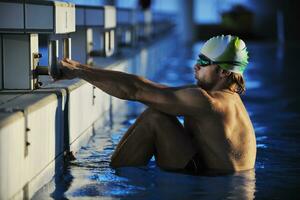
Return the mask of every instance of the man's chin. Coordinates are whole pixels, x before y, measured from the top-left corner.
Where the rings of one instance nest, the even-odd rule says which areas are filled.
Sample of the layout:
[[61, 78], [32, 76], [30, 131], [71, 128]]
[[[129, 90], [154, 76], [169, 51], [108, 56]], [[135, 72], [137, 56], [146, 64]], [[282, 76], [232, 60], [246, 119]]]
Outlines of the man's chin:
[[209, 88], [208, 85], [204, 83], [199, 80], [197, 80], [197, 86], [198, 86], [205, 90], [209, 90], [210, 86]]
[[196, 79], [196, 84], [201, 87], [202, 85], [200, 80]]

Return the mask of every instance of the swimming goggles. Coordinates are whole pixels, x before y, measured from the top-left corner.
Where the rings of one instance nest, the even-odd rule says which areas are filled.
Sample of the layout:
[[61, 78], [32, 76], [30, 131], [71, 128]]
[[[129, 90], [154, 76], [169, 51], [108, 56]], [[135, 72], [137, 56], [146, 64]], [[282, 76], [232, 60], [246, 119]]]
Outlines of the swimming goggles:
[[215, 64], [228, 64], [235, 65], [239, 65], [242, 63], [235, 61], [213, 61], [204, 55], [202, 54], [201, 54], [197, 57], [199, 57], [197, 60], [197, 64], [202, 65], [200, 66], [204, 67]]

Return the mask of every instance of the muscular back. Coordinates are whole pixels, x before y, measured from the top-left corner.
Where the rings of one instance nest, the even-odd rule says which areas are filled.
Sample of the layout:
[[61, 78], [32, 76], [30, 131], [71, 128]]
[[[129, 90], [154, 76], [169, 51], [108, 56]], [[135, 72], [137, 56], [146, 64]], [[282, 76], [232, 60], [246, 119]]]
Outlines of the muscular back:
[[254, 167], [256, 155], [256, 141], [253, 127], [246, 110], [238, 94], [220, 91], [209, 93], [209, 94], [213, 100], [211, 111], [205, 114], [201, 113], [194, 117], [188, 116], [185, 117], [185, 127], [188, 132], [192, 134], [194, 141], [199, 153], [202, 157], [207, 168], [212, 170], [231, 171], [238, 171], [250, 169]]

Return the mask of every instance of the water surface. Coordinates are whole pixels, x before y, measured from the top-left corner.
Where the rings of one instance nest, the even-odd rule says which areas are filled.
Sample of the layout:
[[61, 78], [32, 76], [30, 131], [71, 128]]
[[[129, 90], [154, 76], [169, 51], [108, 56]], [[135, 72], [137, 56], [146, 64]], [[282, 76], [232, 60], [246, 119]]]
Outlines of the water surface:
[[[35, 199], [45, 199], [49, 198], [60, 199], [126, 199], [130, 200], [137, 199], [141, 200], [146, 199], [231, 199], [299, 199], [297, 192], [300, 188], [300, 148], [299, 144], [300, 138], [299, 84], [297, 82], [300, 67], [294, 61], [299, 51], [298, 46], [280, 46], [270, 43], [249, 43], [249, 50], [251, 59], [245, 77], [247, 81], [247, 93], [242, 97], [254, 125], [257, 141], [257, 157], [255, 169], [246, 172], [242, 172], [224, 176], [205, 177], [165, 172], [160, 170], [152, 159], [147, 167], [130, 167], [114, 170], [109, 167], [110, 156], [123, 134], [136, 119], [137, 114], [125, 114], [114, 118], [113, 126], [109, 126], [96, 130], [95, 134], [90, 140], [87, 146], [81, 148], [76, 156], [77, 160], [72, 162], [65, 170], [63, 178], [57, 178], [45, 186], [41, 191], [36, 194]], [[194, 77], [192, 68], [202, 43], [197, 43], [191, 48], [183, 48], [172, 57], [164, 62], [168, 66], [162, 67], [162, 72], [153, 80], [174, 86], [192, 83]], [[129, 106], [138, 106], [130, 102]]]

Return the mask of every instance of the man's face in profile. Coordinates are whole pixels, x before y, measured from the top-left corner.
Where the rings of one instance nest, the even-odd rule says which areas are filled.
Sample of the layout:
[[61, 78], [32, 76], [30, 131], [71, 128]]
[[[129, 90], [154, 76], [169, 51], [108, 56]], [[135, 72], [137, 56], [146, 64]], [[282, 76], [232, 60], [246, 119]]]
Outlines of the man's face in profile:
[[197, 81], [197, 85], [207, 90], [211, 89], [219, 79], [219, 75], [217, 72], [217, 65], [215, 64], [203, 66], [198, 63], [196, 63], [194, 67], [194, 72], [195, 78]]

